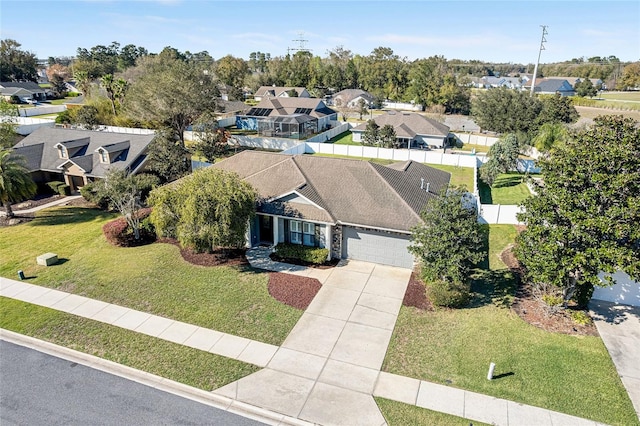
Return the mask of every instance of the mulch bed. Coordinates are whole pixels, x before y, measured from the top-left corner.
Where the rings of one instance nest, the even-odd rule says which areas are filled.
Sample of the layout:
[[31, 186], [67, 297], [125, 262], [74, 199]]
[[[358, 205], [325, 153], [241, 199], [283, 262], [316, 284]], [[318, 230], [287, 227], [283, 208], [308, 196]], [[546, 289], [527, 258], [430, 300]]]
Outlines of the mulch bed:
[[269, 274], [268, 290], [270, 295], [280, 302], [298, 309], [305, 310], [309, 305], [322, 286], [318, 279], [277, 272], [273, 272]]
[[509, 247], [501, 253], [501, 260], [510, 268], [519, 281], [519, 284], [512, 307], [513, 311], [520, 316], [523, 320], [532, 325], [546, 331], [565, 334], [576, 335], [584, 335], [597, 336], [598, 332], [594, 324], [581, 325], [576, 323], [570, 316], [572, 307], [570, 305], [568, 309], [561, 309], [554, 313], [550, 313], [548, 306], [540, 299], [534, 296], [531, 286], [522, 280], [522, 268], [518, 261], [513, 254], [512, 247]]
[[416, 271], [413, 271], [410, 278], [408, 286], [403, 299], [403, 305], [409, 307], [414, 307], [425, 311], [429, 311], [433, 310], [433, 306], [426, 296], [426, 290], [425, 286], [420, 279]]
[[181, 255], [185, 261], [195, 265], [208, 267], [215, 266], [248, 266], [249, 264], [246, 258], [246, 249], [221, 250], [210, 253], [198, 253], [188, 248], [181, 247], [178, 241], [174, 239], [163, 238], [158, 240], [158, 242], [171, 244], [177, 246], [180, 250]]

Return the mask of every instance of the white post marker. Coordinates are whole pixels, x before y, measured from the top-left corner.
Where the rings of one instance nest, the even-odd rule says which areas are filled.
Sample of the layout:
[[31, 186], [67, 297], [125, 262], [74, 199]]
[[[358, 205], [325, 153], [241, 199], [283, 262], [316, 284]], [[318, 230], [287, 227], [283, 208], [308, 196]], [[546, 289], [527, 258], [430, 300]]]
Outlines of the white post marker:
[[492, 380], [495, 367], [495, 363], [491, 362], [493, 363], [490, 363], [489, 369], [487, 377], [488, 380]]

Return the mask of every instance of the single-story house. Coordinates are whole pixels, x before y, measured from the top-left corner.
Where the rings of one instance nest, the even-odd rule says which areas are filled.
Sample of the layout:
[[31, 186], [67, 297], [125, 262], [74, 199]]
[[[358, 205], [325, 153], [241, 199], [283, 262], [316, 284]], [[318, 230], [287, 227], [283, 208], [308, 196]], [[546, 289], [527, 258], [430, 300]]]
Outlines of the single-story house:
[[64, 181], [75, 192], [91, 181], [104, 178], [109, 170], [115, 169], [126, 170], [132, 173], [142, 172], [146, 164], [148, 147], [155, 135], [139, 135], [71, 129], [40, 127], [13, 147], [15, 153], [24, 156], [35, 183], [43, 183], [54, 181]]
[[408, 268], [413, 267], [414, 257], [407, 251], [412, 227], [421, 223], [420, 213], [430, 199], [438, 196], [449, 184], [451, 174], [413, 161], [399, 162], [387, 166], [360, 160], [284, 154], [255, 151], [245, 151], [210, 166], [236, 173], [257, 190], [260, 200], [257, 205], [257, 215], [249, 226], [248, 244], [253, 247], [262, 244], [272, 245], [282, 242], [328, 248], [330, 257], [360, 260]]
[[262, 86], [254, 93], [254, 100], [260, 101], [269, 98], [293, 97], [289, 94], [293, 89], [296, 93], [297, 97], [304, 98], [310, 98], [311, 96], [307, 89], [303, 87], [286, 87], [266, 86]]
[[[575, 96], [575, 91], [573, 87], [567, 80], [563, 79], [544, 78], [542, 79], [536, 79], [535, 85], [534, 92], [538, 94], [559, 94], [562, 96]], [[526, 87], [530, 90], [531, 86], [530, 84]]]
[[258, 131], [259, 135], [271, 137], [281, 137], [299, 139], [303, 139], [331, 127], [332, 123], [337, 121], [337, 112], [327, 106], [321, 99], [313, 98], [288, 98], [267, 98], [263, 100], [244, 114], [236, 116], [236, 126], [241, 129]]
[[31, 82], [0, 82], [0, 93], [6, 100], [10, 100], [12, 96], [17, 96], [24, 102], [30, 99], [38, 101], [42, 101], [46, 100], [46, 94], [45, 89], [41, 88], [37, 83]]
[[[386, 114], [375, 116], [373, 119], [380, 128], [386, 125], [390, 125], [394, 128], [397, 139], [401, 147], [415, 148], [420, 147], [430, 147], [443, 148], [447, 143], [449, 132], [449, 127], [434, 120], [417, 113], [390, 111]], [[362, 142], [362, 136], [366, 129], [367, 123], [365, 122], [351, 129], [353, 142]]]
[[[587, 78], [577, 77], [561, 77], [555, 76], [551, 77], [552, 76], [546, 78], [555, 79], [566, 80], [571, 86], [575, 88], [575, 85], [580, 82], [584, 81]], [[590, 80], [593, 85], [593, 86], [597, 88], [602, 86], [604, 82], [600, 79], [596, 78], [590, 78], [587, 80]]]
[[372, 107], [374, 101], [373, 96], [369, 93], [363, 90], [359, 89], [345, 89], [336, 93], [332, 97], [332, 101], [333, 105], [340, 107], [347, 107], [351, 108], [358, 107], [361, 100], [363, 100], [368, 108]]

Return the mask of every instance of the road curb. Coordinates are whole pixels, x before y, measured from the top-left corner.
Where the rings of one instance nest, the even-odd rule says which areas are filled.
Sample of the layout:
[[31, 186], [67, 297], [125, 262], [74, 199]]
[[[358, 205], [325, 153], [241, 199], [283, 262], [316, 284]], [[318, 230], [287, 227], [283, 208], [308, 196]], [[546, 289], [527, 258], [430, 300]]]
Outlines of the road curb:
[[26, 347], [60, 358], [96, 369], [111, 374], [185, 398], [271, 425], [309, 426], [314, 424], [244, 403], [240, 403], [230, 398], [199, 389], [165, 378], [114, 362], [45, 341], [0, 328], [0, 340]]

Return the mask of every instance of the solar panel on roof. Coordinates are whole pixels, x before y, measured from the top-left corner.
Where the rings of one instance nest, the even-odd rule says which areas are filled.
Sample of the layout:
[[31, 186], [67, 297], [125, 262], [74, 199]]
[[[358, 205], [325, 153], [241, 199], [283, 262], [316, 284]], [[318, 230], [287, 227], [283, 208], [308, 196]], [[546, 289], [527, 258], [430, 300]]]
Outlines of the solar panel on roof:
[[295, 109], [294, 113], [297, 114], [307, 114], [307, 115], [311, 113], [312, 109], [310, 108], [305, 108], [299, 107]]

